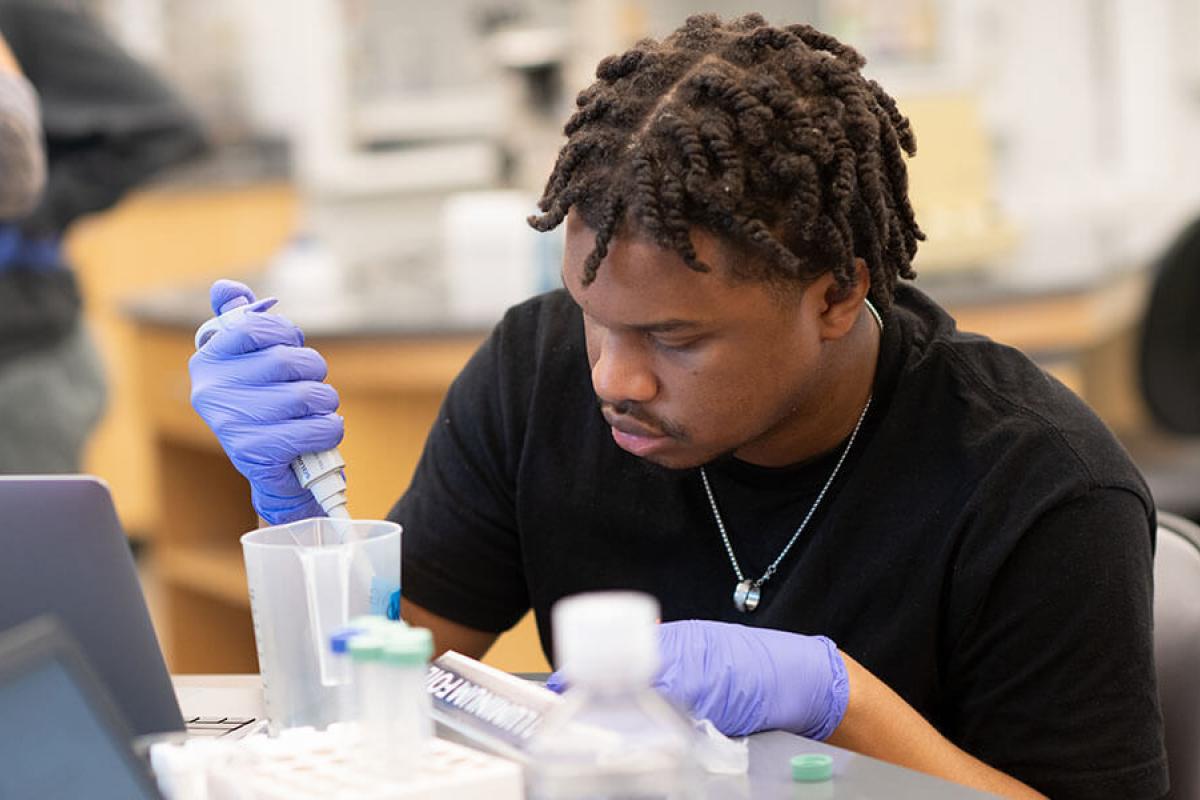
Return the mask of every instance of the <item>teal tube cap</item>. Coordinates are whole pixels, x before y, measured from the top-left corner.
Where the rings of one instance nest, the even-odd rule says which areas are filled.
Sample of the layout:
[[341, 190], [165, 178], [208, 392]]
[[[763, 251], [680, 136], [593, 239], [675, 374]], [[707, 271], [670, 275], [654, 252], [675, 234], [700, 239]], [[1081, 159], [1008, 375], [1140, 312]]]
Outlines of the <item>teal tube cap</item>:
[[830, 780], [833, 772], [833, 759], [830, 755], [813, 753], [795, 755], [790, 760], [791, 773], [793, 781], [802, 782], [818, 782]]

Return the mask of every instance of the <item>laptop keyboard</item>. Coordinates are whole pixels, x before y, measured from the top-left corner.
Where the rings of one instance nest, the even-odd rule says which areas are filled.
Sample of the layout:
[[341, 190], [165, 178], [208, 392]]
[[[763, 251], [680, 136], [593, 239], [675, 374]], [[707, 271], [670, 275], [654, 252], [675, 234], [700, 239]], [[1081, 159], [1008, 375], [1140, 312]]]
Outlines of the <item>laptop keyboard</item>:
[[186, 720], [187, 734], [192, 737], [216, 737], [225, 736], [245, 727], [256, 720], [252, 717], [193, 717]]

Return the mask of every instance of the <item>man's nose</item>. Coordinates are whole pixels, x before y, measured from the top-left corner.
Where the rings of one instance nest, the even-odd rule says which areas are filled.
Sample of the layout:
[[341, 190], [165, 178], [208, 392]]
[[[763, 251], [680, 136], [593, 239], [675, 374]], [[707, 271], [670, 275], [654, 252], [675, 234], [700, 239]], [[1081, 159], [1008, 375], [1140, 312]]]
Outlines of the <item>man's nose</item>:
[[629, 335], [610, 332], [602, 335], [598, 350], [598, 356], [592, 366], [592, 381], [597, 397], [606, 404], [618, 405], [625, 402], [646, 403], [653, 399], [657, 392], [657, 380], [645, 356], [644, 350]]

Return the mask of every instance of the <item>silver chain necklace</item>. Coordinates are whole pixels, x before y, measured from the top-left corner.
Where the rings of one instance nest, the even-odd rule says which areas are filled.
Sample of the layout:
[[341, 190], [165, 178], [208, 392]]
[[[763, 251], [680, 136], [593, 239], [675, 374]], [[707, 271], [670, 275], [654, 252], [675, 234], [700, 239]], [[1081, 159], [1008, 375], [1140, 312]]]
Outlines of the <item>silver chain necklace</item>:
[[[840, 456], [829, 476], [801, 522], [783, 549], [757, 580], [746, 578], [735, 555], [705, 469], [701, 466], [700, 473], [709, 503], [726, 551], [737, 579], [733, 597], [734, 606], [739, 612], [749, 613], [756, 609], [761, 599], [761, 588], [777, 571], [780, 564], [805, 529], [839, 472], [854, 443], [872, 402], [873, 394], [868, 396], [855, 425]], [[883, 326], [880, 314], [868, 300], [863, 300], [882, 332]]]

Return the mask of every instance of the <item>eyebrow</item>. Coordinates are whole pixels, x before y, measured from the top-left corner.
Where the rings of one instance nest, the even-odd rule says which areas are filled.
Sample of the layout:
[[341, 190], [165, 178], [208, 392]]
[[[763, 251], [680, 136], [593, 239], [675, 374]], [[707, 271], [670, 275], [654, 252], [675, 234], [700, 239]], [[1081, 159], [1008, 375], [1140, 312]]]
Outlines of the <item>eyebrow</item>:
[[[644, 333], [666, 333], [705, 327], [703, 321], [674, 318], [669, 318], [665, 320], [642, 324], [633, 324], [621, 326], [627, 329]], [[559, 272], [561, 286], [567, 293], [568, 298], [579, 308], [578, 302], [567, 286], [565, 268]]]

